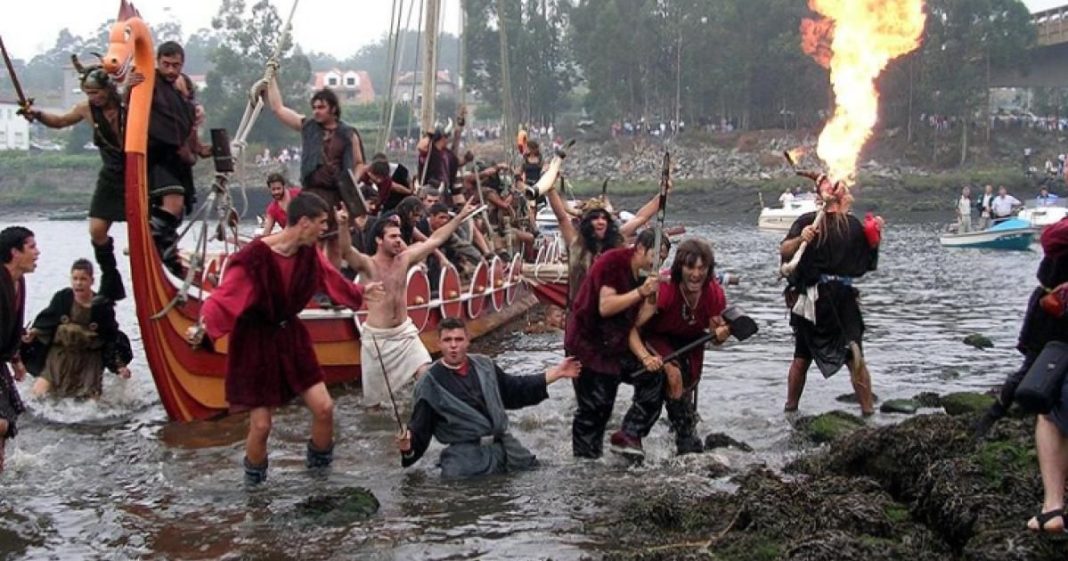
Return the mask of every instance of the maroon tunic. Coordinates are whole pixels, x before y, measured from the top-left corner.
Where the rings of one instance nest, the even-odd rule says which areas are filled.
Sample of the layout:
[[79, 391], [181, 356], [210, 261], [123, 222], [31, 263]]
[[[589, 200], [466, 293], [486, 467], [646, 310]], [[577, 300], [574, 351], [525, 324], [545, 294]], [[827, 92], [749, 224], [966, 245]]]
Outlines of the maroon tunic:
[[230, 259], [222, 284], [204, 304], [203, 313], [208, 336], [214, 339], [230, 333], [226, 378], [226, 396], [232, 410], [279, 406], [323, 380], [323, 373], [317, 360], [308, 330], [297, 316], [316, 292], [325, 292], [335, 301], [354, 309], [361, 305], [363, 288], [346, 280], [325, 259], [316, 247], [301, 247], [294, 256], [287, 257], [276, 253], [260, 240], [254, 240]]
[[[658, 354], [662, 357], [707, 333], [711, 318], [721, 314], [726, 306], [726, 298], [722, 288], [715, 279], [710, 279], [703, 288], [694, 308], [690, 309], [681, 293], [680, 285], [673, 283], [662, 283], [659, 289], [656, 315], [642, 327], [642, 338]], [[688, 378], [689, 385], [700, 379], [703, 363], [704, 345], [695, 348], [687, 354], [690, 371]]]
[[632, 275], [630, 262], [635, 250], [631, 247], [608, 250], [596, 260], [583, 281], [575, 297], [565, 332], [565, 348], [569, 355], [574, 356], [587, 368], [600, 373], [617, 375], [622, 373], [621, 360], [629, 354], [627, 340], [640, 306], [636, 304], [625, 311], [608, 318], [602, 317], [599, 311], [599, 296], [602, 287], [611, 286], [619, 295], [636, 289], [640, 284]]

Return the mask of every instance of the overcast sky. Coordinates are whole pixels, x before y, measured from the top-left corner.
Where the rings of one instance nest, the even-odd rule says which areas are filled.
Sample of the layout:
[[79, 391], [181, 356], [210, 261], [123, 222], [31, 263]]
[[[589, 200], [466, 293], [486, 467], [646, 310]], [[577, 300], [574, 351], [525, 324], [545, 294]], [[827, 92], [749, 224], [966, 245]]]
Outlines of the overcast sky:
[[[66, 27], [76, 35], [87, 36], [106, 20], [114, 18], [118, 12], [119, 0], [1, 0], [0, 34], [12, 58], [30, 59], [36, 54], [52, 47], [60, 30]], [[374, 42], [389, 30], [392, 0], [300, 0], [293, 22], [295, 40], [307, 51], [320, 51], [344, 58], [356, 52], [361, 46]], [[220, 4], [219, 0], [135, 0], [134, 4], [149, 24], [172, 20], [180, 22], [186, 37], [200, 28], [210, 28], [210, 23]], [[445, 31], [456, 33], [459, 27], [459, 0], [441, 0], [444, 12], [442, 25]], [[284, 20], [292, 6], [292, 0], [270, 0]], [[413, 29], [418, 15], [419, 2], [415, 2], [416, 10], [412, 17]], [[404, 0], [406, 18], [410, 0]], [[248, 0], [245, 4], [252, 5], [256, 0]]]
[[[53, 46], [59, 30], [67, 27], [75, 34], [85, 36], [91, 33], [105, 20], [116, 16], [119, 4], [117, 0], [4, 0], [0, 20], [0, 34], [12, 57], [26, 59]], [[355, 53], [361, 46], [375, 41], [388, 30], [392, 0], [301, 0], [293, 22], [295, 39], [305, 50], [325, 52], [343, 58]], [[198, 29], [208, 27], [220, 4], [215, 0], [140, 0], [135, 2], [145, 20], [153, 24], [170, 19], [180, 22], [187, 36]], [[445, 30], [455, 33], [459, 26], [459, 0], [443, 0]], [[1068, 0], [1023, 0], [1032, 12], [1068, 4]], [[292, 6], [291, 0], [271, 0], [284, 19]]]

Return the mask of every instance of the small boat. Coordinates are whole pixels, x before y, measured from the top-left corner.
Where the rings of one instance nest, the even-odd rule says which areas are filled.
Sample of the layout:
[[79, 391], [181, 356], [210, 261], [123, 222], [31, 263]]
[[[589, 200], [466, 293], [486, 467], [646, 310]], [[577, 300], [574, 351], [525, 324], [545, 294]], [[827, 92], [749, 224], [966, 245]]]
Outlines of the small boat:
[[806, 194], [783, 202], [782, 207], [778, 208], [763, 207], [758, 218], [758, 228], [765, 230], [782, 231], [789, 230], [798, 217], [809, 212], [816, 212], [818, 208], [815, 197], [811, 197]]
[[1028, 250], [1040, 228], [1032, 225], [1027, 221], [1016, 217], [996, 224], [989, 229], [965, 233], [947, 233], [940, 236], [940, 242], [943, 246], [950, 247], [1008, 250]]
[[67, 210], [63, 210], [52, 212], [47, 215], [47, 219], [50, 221], [75, 221], [86, 220], [88, 217], [88, 211], [84, 209], [69, 209]]
[[1068, 216], [1068, 199], [1062, 199], [1051, 204], [1041, 205], [1034, 205], [1033, 202], [1028, 202], [1026, 207], [1018, 213], [1017, 218], [1029, 222], [1033, 227], [1043, 228], [1058, 222]]

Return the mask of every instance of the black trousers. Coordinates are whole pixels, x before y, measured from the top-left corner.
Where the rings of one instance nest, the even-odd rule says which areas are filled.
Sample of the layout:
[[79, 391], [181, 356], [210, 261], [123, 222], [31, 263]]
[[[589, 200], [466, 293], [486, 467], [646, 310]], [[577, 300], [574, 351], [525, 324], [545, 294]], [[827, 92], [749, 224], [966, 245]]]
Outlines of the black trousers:
[[583, 367], [578, 378], [572, 380], [577, 402], [577, 409], [574, 416], [572, 430], [573, 453], [575, 457], [598, 458], [602, 455], [605, 429], [612, 412], [620, 382], [634, 386], [633, 401], [622, 422], [622, 431], [639, 439], [647, 435], [659, 417], [663, 402], [663, 375], [644, 373], [630, 377], [632, 364], [625, 364], [623, 375], [601, 373]]

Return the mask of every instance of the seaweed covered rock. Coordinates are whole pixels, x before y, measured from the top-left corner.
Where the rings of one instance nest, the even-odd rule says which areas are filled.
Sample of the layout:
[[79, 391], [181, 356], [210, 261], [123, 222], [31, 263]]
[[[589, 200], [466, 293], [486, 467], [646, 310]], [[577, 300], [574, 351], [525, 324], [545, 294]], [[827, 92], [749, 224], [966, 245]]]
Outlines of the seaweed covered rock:
[[705, 437], [704, 444], [705, 451], [721, 448], [734, 448], [744, 452], [753, 452], [752, 447], [744, 442], [739, 441], [723, 433], [710, 433]]
[[912, 400], [900, 399], [893, 399], [885, 402], [880, 406], [880, 411], [884, 413], [915, 414], [920, 406], [918, 402]]
[[794, 426], [799, 436], [814, 443], [823, 443], [835, 440], [865, 426], [864, 421], [855, 415], [839, 410], [835, 410], [822, 414], [798, 419]]
[[964, 344], [980, 349], [992, 348], [994, 346], [991, 339], [983, 335], [977, 333], [973, 333], [966, 336], [963, 340]]
[[328, 495], [318, 495], [306, 498], [296, 505], [296, 512], [298, 516], [306, 521], [322, 525], [342, 525], [365, 519], [377, 513], [380, 507], [379, 501], [371, 491], [361, 487], [344, 487]]
[[955, 416], [982, 412], [989, 408], [995, 402], [995, 398], [990, 395], [972, 392], [959, 392], [949, 394], [942, 397], [940, 401], [947, 414]]

